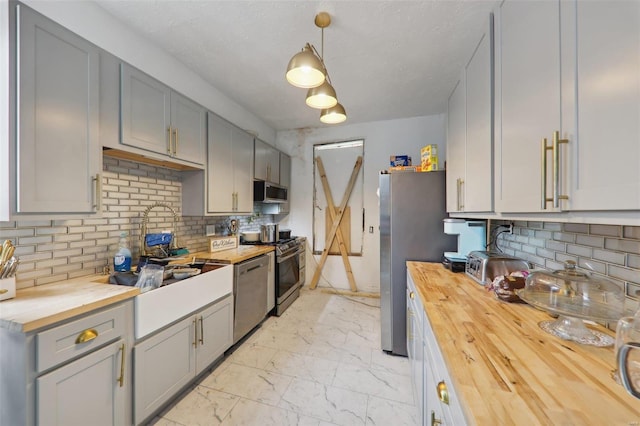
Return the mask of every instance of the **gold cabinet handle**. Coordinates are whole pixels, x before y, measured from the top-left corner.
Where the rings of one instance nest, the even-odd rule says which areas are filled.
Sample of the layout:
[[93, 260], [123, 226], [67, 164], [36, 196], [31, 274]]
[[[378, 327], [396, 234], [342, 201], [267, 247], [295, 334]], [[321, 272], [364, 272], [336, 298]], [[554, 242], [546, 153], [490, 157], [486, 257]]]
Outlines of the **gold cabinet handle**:
[[546, 210], [547, 203], [553, 201], [553, 199], [547, 197], [547, 151], [553, 150], [553, 146], [547, 146], [547, 138], [543, 138], [541, 142], [541, 209]]
[[436, 419], [435, 414], [435, 413], [432, 409], [431, 414], [431, 426], [440, 425], [442, 424], [442, 421], [440, 419]]
[[6, 289], [0, 289], [0, 294], [3, 294], [8, 292], [8, 290]]
[[195, 317], [193, 320], [194, 333], [194, 337], [193, 346], [196, 347], [197, 347], [198, 338], [197, 325], [197, 320]]
[[171, 127], [169, 127], [167, 128], [168, 138], [168, 143], [167, 152], [170, 156], [172, 153], [172, 131]]
[[177, 127], [173, 130], [174, 136], [174, 144], [173, 154], [174, 156], [177, 155], [178, 145], [179, 136]]
[[94, 329], [89, 329], [85, 330], [79, 334], [75, 341], [76, 344], [80, 344], [88, 342], [98, 337], [98, 331]]
[[459, 189], [460, 205], [459, 210], [462, 211], [464, 211], [465, 206], [464, 205], [464, 179], [461, 178], [460, 181], [460, 191]]
[[117, 380], [119, 384], [120, 388], [124, 386], [125, 366], [125, 344], [123, 343], [120, 348], [121, 354], [120, 376]]
[[413, 299], [415, 298], [415, 295], [413, 291], [412, 290], [409, 294], [410, 299], [414, 300]]
[[449, 403], [449, 395], [446, 383], [444, 381], [440, 381], [437, 385], [437, 393], [440, 400], [442, 402], [448, 405]]
[[200, 324], [200, 337], [199, 341], [201, 345], [204, 345], [204, 338], [203, 321], [203, 316], [200, 316], [200, 320], [199, 318]]
[[94, 199], [93, 208], [98, 212], [102, 210], [102, 183], [101, 176], [98, 172], [92, 180], [94, 188]]
[[559, 151], [559, 144], [568, 144], [568, 139], [560, 139], [559, 131], [554, 131], [552, 142], [553, 158], [553, 206], [558, 209], [560, 200], [567, 200], [570, 198], [566, 195], [560, 195], [560, 180], [559, 175], [560, 163], [559, 159], [560, 155]]

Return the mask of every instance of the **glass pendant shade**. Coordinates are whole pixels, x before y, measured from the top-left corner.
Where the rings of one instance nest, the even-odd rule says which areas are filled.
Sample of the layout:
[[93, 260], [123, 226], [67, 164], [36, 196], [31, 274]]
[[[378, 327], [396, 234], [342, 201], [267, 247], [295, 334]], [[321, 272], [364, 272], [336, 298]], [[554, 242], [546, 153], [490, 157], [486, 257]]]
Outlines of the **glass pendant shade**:
[[322, 123], [329, 124], [335, 124], [340, 123], [346, 120], [346, 113], [344, 107], [339, 103], [332, 107], [327, 109], [323, 109], [321, 112], [320, 119]]
[[336, 93], [334, 89], [329, 82], [325, 79], [324, 83], [317, 87], [311, 88], [308, 91], [306, 100], [306, 104], [310, 107], [320, 109], [327, 109], [332, 107], [337, 104], [337, 98]]
[[320, 86], [325, 80], [324, 68], [319, 58], [313, 52], [311, 46], [307, 43], [302, 51], [293, 56], [289, 62], [287, 69], [286, 76], [287, 81], [294, 86], [302, 88], [310, 88]]

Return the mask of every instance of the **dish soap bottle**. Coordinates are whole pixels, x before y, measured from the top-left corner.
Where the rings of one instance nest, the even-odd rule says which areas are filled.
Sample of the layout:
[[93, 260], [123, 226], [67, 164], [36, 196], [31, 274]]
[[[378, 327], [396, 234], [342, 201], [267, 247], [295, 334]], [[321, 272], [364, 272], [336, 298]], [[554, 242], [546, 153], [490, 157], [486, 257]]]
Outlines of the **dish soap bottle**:
[[120, 235], [120, 239], [117, 251], [114, 256], [114, 270], [120, 272], [129, 272], [131, 268], [131, 251], [129, 247], [128, 235], [127, 232], [122, 232]]

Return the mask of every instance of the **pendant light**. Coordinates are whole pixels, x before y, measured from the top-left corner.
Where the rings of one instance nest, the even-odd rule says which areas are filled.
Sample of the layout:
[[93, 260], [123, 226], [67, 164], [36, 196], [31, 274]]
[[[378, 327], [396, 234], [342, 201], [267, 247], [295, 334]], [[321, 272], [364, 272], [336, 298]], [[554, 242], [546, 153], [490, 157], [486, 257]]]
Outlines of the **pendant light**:
[[346, 113], [344, 107], [338, 102], [336, 105], [330, 108], [321, 110], [320, 119], [322, 123], [329, 124], [337, 124], [346, 121]]
[[306, 104], [312, 108], [323, 109], [330, 108], [336, 105], [337, 101], [336, 92], [327, 79], [319, 86], [309, 89], [307, 93]]
[[286, 78], [289, 83], [297, 87], [304, 88], [310, 88], [320, 86], [325, 80], [324, 66], [321, 61], [314, 52], [311, 45], [307, 43], [302, 51], [293, 56], [289, 62], [286, 74]]
[[343, 106], [338, 103], [336, 92], [333, 87], [323, 59], [324, 39], [324, 29], [331, 24], [331, 16], [325, 12], [321, 12], [316, 15], [314, 22], [316, 26], [321, 28], [321, 53], [319, 54], [313, 45], [307, 43], [302, 51], [292, 57], [287, 67], [286, 78], [289, 83], [297, 87], [308, 88], [306, 104], [312, 108], [321, 109], [321, 122], [333, 124], [342, 122], [346, 120], [346, 113]]

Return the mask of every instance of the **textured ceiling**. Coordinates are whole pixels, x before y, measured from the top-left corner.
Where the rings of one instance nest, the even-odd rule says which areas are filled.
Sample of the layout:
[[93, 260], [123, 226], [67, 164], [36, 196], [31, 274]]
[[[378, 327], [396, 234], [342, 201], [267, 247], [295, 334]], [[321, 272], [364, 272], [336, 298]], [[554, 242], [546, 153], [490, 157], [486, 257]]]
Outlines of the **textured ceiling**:
[[324, 59], [340, 101], [348, 112], [347, 124], [445, 113], [447, 98], [462, 68], [474, 49], [488, 21], [489, 12], [499, 3], [495, 0], [381, 1], [240, 1], [188, 0], [139, 0], [131, 1], [97, 0], [96, 3], [137, 32], [179, 60], [214, 86], [277, 130], [326, 126], [319, 122], [319, 111], [307, 107], [304, 101], [306, 90], [293, 87], [286, 82], [284, 75], [289, 59], [308, 42], [321, 49], [321, 30], [314, 25], [314, 16], [321, 11], [328, 11], [332, 17], [332, 23], [324, 32]]

